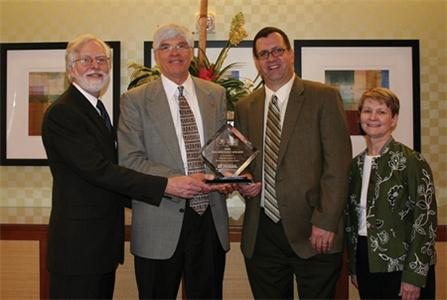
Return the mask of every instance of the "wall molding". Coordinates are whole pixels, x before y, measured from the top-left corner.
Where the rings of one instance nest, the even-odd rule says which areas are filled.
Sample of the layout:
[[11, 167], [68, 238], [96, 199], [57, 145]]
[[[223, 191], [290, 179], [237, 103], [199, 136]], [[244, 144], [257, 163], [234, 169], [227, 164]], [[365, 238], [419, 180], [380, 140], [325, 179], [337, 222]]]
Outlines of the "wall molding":
[[[40, 299], [49, 299], [49, 284], [50, 276], [47, 270], [47, 252], [48, 230], [48, 225], [26, 224], [0, 224], [0, 240], [24, 240], [39, 241], [39, 259], [40, 293]], [[347, 299], [349, 294], [349, 284], [347, 264], [343, 263], [341, 274], [337, 285], [336, 294], [336, 299]], [[241, 231], [242, 227], [239, 225], [230, 225], [230, 242], [240, 242], [241, 236]], [[437, 229], [437, 242], [447, 242], [447, 225], [439, 225]], [[125, 225], [125, 241], [130, 241], [131, 227], [130, 225]], [[346, 262], [346, 251], [345, 251], [343, 260]]]

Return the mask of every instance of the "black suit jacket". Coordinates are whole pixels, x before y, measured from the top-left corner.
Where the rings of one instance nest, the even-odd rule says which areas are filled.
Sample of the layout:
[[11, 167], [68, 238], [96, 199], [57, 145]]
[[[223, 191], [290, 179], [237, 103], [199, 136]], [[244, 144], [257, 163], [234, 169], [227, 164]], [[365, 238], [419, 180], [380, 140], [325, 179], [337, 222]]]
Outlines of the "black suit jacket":
[[49, 226], [48, 257], [48, 268], [50, 272], [75, 275], [86, 274], [99, 274], [109, 272], [115, 269], [118, 263], [123, 262], [124, 244], [124, 206], [129, 197], [155, 205], [159, 205], [168, 180], [162, 177], [146, 175], [118, 166], [114, 135], [108, 131], [100, 115], [87, 99], [72, 84], [59, 99], [49, 107], [44, 117], [42, 135], [53, 179], [52, 207]]

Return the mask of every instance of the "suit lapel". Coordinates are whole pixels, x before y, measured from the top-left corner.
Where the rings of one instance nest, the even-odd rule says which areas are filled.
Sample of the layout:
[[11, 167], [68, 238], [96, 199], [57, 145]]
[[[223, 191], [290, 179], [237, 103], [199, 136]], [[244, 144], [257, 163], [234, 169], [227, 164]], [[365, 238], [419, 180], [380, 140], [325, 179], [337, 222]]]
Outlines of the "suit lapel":
[[264, 115], [265, 89], [263, 88], [254, 93], [257, 93], [251, 100], [249, 107], [251, 114], [255, 118], [251, 118], [249, 123], [248, 132], [249, 136], [247, 138], [259, 149], [260, 153], [253, 163], [254, 163], [254, 173], [257, 178], [262, 178], [263, 147], [264, 127]]
[[304, 88], [302, 80], [296, 77], [291, 90], [289, 97], [283, 124], [282, 128], [280, 148], [278, 158], [278, 166], [280, 163], [284, 156], [289, 141], [296, 124], [302, 105], [304, 101], [304, 96], [303, 94]]
[[263, 146], [264, 124], [265, 90], [261, 88], [261, 90], [252, 100], [250, 104], [250, 110], [253, 116], [260, 116], [250, 119], [250, 127], [252, 127], [249, 133], [260, 133], [258, 134], [250, 135], [251, 141], [254, 145], [259, 145], [259, 149], [263, 154]]
[[163, 87], [161, 79], [160, 81], [159, 79], [152, 89], [146, 89], [145, 93], [146, 105], [146, 109], [153, 126], [160, 132], [160, 136], [176, 163], [180, 170], [184, 170], [184, 167], [178, 142], [177, 135], [172, 118], [171, 112], [166, 94]]
[[218, 128], [214, 128], [216, 123], [214, 119], [214, 114], [210, 107], [209, 103], [212, 103], [212, 99], [209, 98], [212, 97], [210, 92], [203, 88], [199, 81], [193, 77], [193, 80], [195, 87], [196, 94], [199, 106], [201, 116], [203, 125], [204, 137], [204, 141], [205, 143], [214, 135]]
[[112, 134], [106, 127], [102, 118], [97, 111], [93, 106], [77, 88], [73, 85], [71, 85], [68, 90], [71, 95], [70, 99], [74, 99], [73, 103], [82, 110], [87, 117], [91, 120], [91, 122], [95, 124], [103, 134], [105, 137], [109, 137], [113, 143], [116, 139], [113, 127], [112, 130]]

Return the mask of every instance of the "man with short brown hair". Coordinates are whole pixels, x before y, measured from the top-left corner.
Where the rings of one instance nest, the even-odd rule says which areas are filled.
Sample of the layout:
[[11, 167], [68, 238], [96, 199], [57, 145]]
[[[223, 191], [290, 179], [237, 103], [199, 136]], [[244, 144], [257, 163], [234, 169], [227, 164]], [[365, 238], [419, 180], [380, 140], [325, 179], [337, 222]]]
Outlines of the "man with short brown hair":
[[294, 53], [286, 34], [278, 28], [265, 27], [256, 34], [253, 44], [253, 54], [256, 66], [264, 81], [264, 86], [236, 104], [235, 126], [263, 153], [248, 167], [256, 183], [239, 187], [241, 193], [247, 197], [241, 244], [251, 288], [255, 299], [293, 299], [293, 278], [297, 281], [299, 298], [333, 298], [336, 284], [342, 263], [343, 235], [342, 213], [346, 203], [348, 170], [351, 159], [351, 146], [340, 95], [335, 88], [319, 83], [303, 80], [294, 74]]

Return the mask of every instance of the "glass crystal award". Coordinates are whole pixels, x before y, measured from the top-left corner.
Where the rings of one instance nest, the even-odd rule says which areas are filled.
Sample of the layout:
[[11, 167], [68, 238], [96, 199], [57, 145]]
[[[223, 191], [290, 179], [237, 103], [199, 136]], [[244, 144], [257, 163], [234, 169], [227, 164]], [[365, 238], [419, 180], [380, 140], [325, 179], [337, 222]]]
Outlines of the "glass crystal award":
[[[229, 124], [224, 124], [218, 131], [211, 140], [206, 143], [202, 149], [202, 156], [205, 162], [217, 176], [215, 179], [205, 181], [208, 183], [247, 183], [251, 182], [248, 178], [240, 175], [253, 160], [259, 152], [238, 130]], [[231, 176], [224, 176], [225, 171], [234, 174]]]

